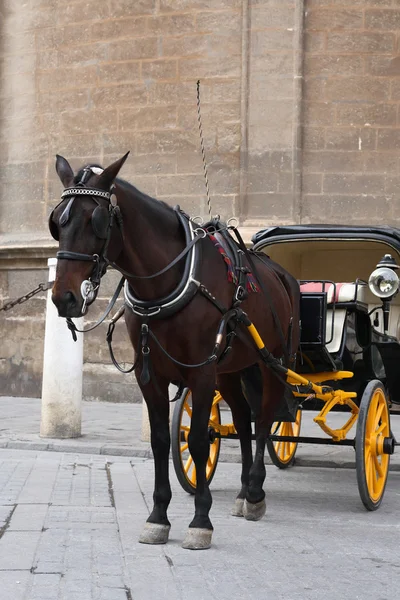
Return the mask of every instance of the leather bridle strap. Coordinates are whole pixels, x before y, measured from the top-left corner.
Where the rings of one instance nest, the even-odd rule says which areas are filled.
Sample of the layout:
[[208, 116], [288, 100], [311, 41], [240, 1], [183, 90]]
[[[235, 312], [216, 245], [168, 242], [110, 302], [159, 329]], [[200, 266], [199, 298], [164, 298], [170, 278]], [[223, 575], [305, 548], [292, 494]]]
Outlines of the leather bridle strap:
[[140, 276], [132, 274], [126, 271], [117, 265], [113, 261], [109, 261], [105, 256], [106, 263], [111, 266], [117, 270], [127, 278], [138, 279], [152, 279], [161, 275], [165, 273], [169, 270], [185, 257], [194, 245], [200, 240], [205, 238], [207, 234], [205, 230], [199, 228], [200, 233], [193, 238], [185, 247], [182, 252], [165, 267], [161, 270], [151, 275], [145, 276]]
[[56, 258], [58, 259], [75, 260], [79, 261], [98, 262], [99, 260], [99, 255], [95, 254], [90, 255], [76, 252], [66, 251], [58, 251], [56, 254]]
[[125, 279], [126, 278], [122, 277], [118, 284], [118, 285], [111, 300], [104, 313], [100, 318], [94, 325], [82, 330], [77, 329], [71, 318], [66, 318], [68, 328], [69, 328], [72, 334], [74, 341], [76, 341], [76, 332], [84, 333], [92, 330], [99, 326], [107, 317], [115, 304], [122, 289]]

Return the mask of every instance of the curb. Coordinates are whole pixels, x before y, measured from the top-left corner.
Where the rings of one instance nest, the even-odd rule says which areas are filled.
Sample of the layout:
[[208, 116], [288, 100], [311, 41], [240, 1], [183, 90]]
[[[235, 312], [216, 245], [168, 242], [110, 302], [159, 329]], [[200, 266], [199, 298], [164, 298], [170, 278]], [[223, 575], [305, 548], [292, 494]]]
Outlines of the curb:
[[[9, 441], [0, 441], [0, 449], [8, 449], [34, 451], [46, 451], [72, 453], [115, 456], [120, 456], [136, 458], [149, 459], [153, 458], [152, 452], [150, 446], [146, 448], [130, 446], [106, 445], [95, 445], [87, 444], [82, 446], [72, 443], [43, 442], [33, 441], [7, 440]], [[341, 469], [355, 469], [355, 462], [347, 460], [340, 460], [312, 458], [305, 458], [297, 457], [295, 463], [296, 466], [305, 467], [309, 467]], [[240, 454], [221, 450], [219, 461], [223, 463], [234, 463], [239, 464], [241, 460]], [[389, 469], [392, 472], [400, 472], [400, 464], [392, 463]], [[265, 465], [272, 466], [273, 464], [266, 452], [265, 459]]]

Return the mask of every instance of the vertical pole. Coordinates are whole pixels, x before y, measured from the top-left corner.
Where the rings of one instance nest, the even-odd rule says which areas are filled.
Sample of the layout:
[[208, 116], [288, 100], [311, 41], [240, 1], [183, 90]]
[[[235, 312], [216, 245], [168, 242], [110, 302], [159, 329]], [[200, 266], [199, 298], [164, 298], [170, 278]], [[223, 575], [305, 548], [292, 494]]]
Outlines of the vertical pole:
[[[51, 288], [47, 296], [42, 390], [42, 403], [40, 437], [67, 438], [75, 438], [81, 435], [82, 372], [83, 366], [83, 334], [77, 333], [78, 339], [74, 343], [71, 333], [67, 328], [66, 321], [58, 316], [57, 310], [51, 299]], [[51, 257], [48, 261], [49, 271], [49, 281], [54, 281], [56, 272], [57, 259]], [[83, 317], [75, 320], [78, 329], [83, 328]]]

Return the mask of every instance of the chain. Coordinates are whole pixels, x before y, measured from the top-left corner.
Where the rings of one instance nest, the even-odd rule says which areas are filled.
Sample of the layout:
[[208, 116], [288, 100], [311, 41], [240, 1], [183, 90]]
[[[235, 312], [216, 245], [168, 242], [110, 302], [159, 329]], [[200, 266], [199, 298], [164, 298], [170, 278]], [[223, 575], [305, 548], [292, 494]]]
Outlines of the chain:
[[200, 79], [197, 82], [197, 109], [198, 115], [199, 131], [203, 164], [205, 180], [207, 199], [208, 208], [210, 219], [212, 218], [211, 205], [209, 190], [208, 176], [206, 159], [204, 145], [201, 116], [200, 107]]
[[21, 304], [25, 302], [37, 294], [46, 291], [52, 287], [55, 281], [53, 281], [46, 283], [40, 283], [37, 288], [22, 296], [15, 300], [9, 302], [5, 304], [0, 308], [0, 312], [10, 310], [15, 306]]

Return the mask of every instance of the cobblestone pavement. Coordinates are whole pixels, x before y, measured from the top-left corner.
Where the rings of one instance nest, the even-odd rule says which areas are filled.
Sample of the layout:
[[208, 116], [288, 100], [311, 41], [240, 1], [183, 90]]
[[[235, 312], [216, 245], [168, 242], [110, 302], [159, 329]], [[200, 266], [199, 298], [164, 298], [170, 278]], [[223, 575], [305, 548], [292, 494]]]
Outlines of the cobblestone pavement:
[[172, 526], [169, 544], [162, 546], [144, 546], [137, 541], [152, 502], [153, 463], [147, 459], [69, 453], [0, 449], [0, 600], [254, 600], [336, 600], [340, 598], [386, 600], [398, 597], [400, 576], [399, 542], [400, 472], [391, 473], [382, 507], [374, 513], [365, 512], [359, 499], [354, 469], [295, 467], [284, 472], [267, 466], [267, 514], [259, 523], [253, 523], [232, 517], [229, 513], [239, 483], [240, 469], [238, 464], [220, 463], [212, 484], [213, 504], [211, 515], [215, 529], [212, 549], [200, 552], [183, 550], [180, 545], [193, 512], [193, 499], [183, 492], [172, 473], [173, 497], [169, 513]]
[[[135, 404], [96, 402], [82, 402], [82, 437], [68, 440], [52, 439], [44, 439], [39, 437], [41, 403], [39, 399], [0, 397], [0, 448], [35, 450], [47, 450], [148, 458], [152, 457], [150, 444], [141, 440], [142, 432], [142, 404]], [[348, 447], [300, 444], [296, 454], [296, 461], [299, 466], [354, 467], [355, 457], [353, 449]], [[239, 444], [237, 440], [223, 440], [221, 445], [220, 462], [240, 462]], [[316, 413], [312, 411], [303, 411], [301, 435], [324, 437], [323, 431], [312, 421]], [[333, 427], [337, 427], [345, 422], [347, 417], [340, 413], [331, 413], [328, 418], [328, 423]], [[392, 415], [392, 428], [395, 436], [400, 442], [400, 414]], [[400, 470], [400, 447], [391, 458], [391, 470]], [[230, 422], [232, 418], [229, 410], [222, 410], [222, 422]], [[267, 453], [266, 452], [266, 464], [272, 464]], [[355, 426], [348, 437], [354, 436]]]

